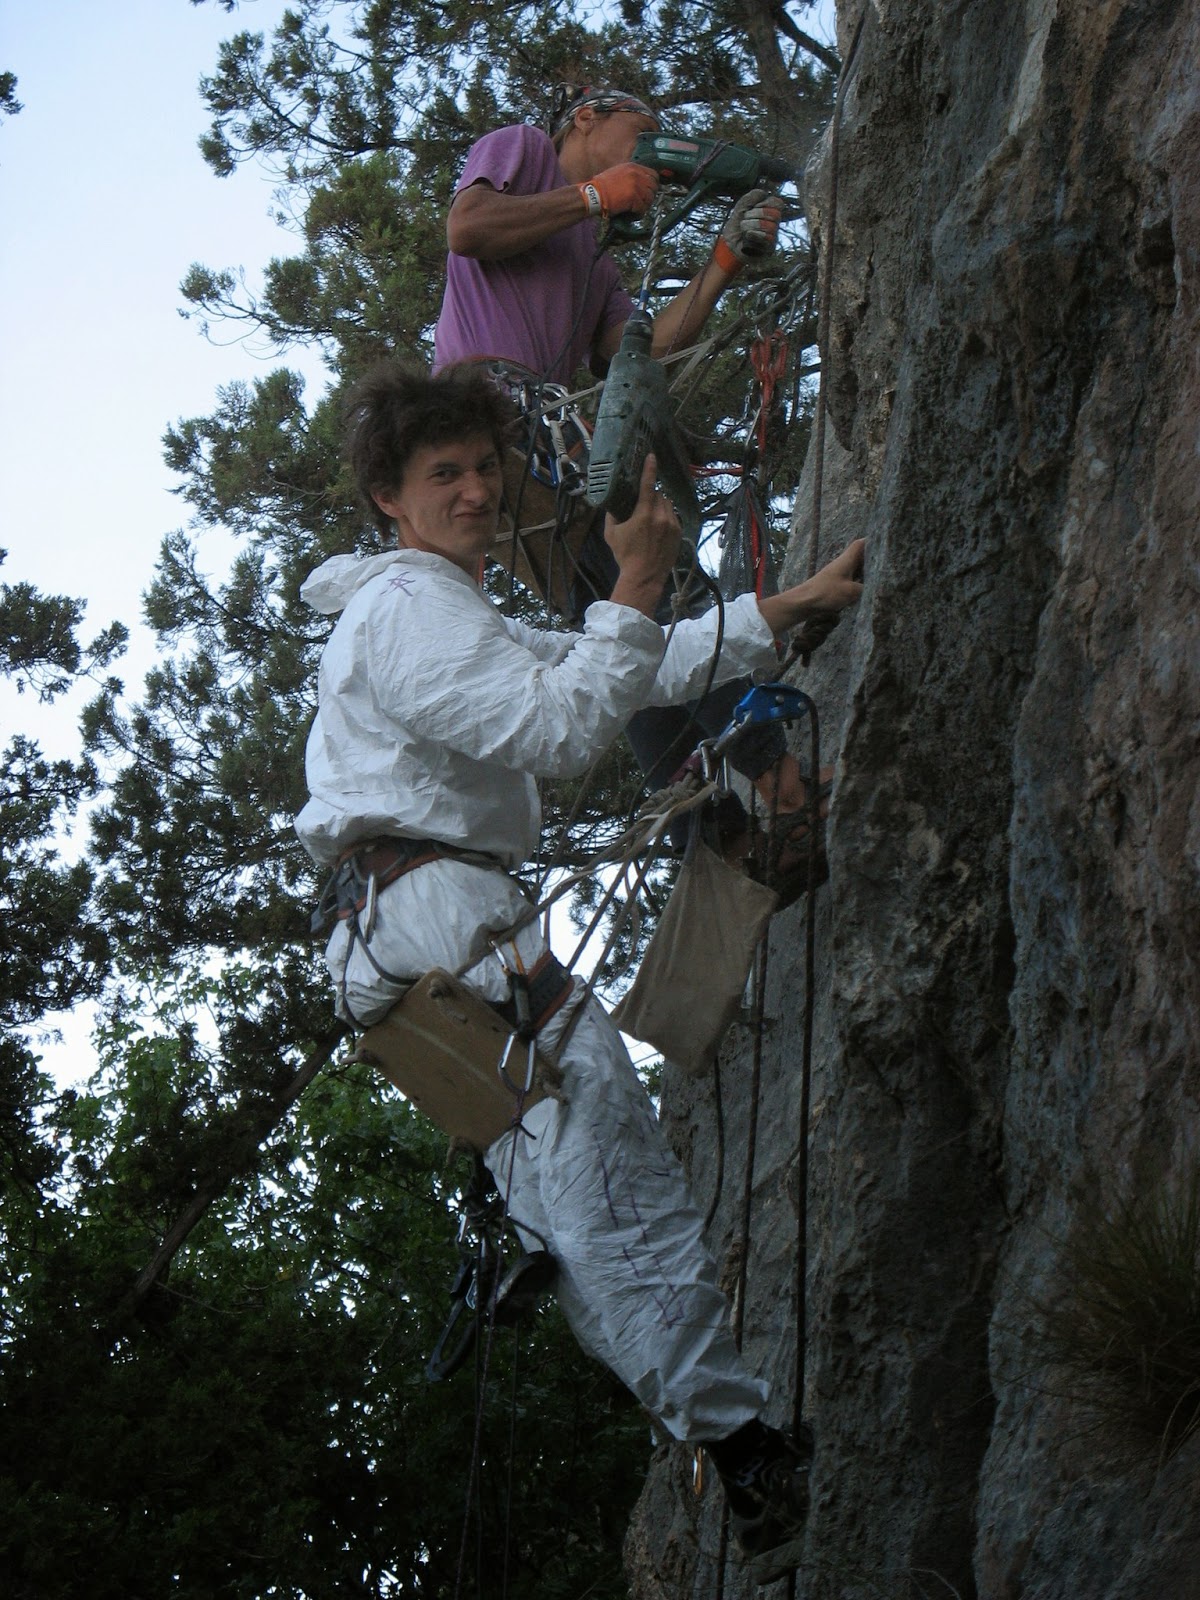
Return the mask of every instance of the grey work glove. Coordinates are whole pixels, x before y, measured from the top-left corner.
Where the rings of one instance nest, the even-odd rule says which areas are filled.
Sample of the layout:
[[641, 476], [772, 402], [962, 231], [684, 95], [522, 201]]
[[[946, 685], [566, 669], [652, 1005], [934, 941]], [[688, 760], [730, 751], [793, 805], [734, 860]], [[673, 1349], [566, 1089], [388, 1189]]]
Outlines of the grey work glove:
[[750, 259], [762, 259], [775, 250], [784, 203], [782, 197], [762, 189], [755, 189], [742, 196], [733, 207], [722, 229], [717, 252], [719, 260], [722, 254], [719, 246], [724, 245], [740, 266]]

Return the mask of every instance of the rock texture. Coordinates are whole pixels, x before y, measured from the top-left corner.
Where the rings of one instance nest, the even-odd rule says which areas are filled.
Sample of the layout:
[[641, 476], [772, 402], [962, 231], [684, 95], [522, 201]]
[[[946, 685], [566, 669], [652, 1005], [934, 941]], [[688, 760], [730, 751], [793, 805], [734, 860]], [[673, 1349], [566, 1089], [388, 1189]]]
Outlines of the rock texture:
[[[817, 904], [814, 1073], [809, 1138], [803, 1406], [819, 1436], [808, 1559], [796, 1592], [816, 1600], [949, 1596], [993, 1600], [1176, 1600], [1200, 1594], [1200, 1440], [1166, 1459], [1110, 1429], [1047, 1361], [1037, 1332], [1093, 1198], [1152, 1193], [1200, 1160], [1200, 735], [1200, 9], [1181, 0], [874, 0], [850, 62], [840, 139], [820, 556], [862, 531], [871, 541], [865, 600], [799, 679], [821, 706], [823, 748], [839, 758], [829, 842], [833, 881]], [[790, 1420], [795, 1377], [799, 1100], [806, 913], [802, 905], [775, 919], [771, 937], [745, 1320], [747, 1357], [775, 1382], [774, 1418]], [[720, 1572], [719, 1492], [692, 1493], [686, 1451], [661, 1449], [626, 1546], [632, 1595], [643, 1600], [753, 1593], [735, 1558]], [[744, 1032], [723, 1051], [725, 1174], [712, 1237], [719, 1253], [736, 1249], [749, 1122], [750, 1051]], [[703, 1204], [712, 1195], [718, 1162], [713, 1087], [668, 1076], [663, 1106]], [[808, 172], [815, 235], [829, 234], [829, 137]], [[814, 460], [798, 501], [792, 576], [807, 567]], [[839, 48], [848, 56], [860, 9], [839, 3]]]

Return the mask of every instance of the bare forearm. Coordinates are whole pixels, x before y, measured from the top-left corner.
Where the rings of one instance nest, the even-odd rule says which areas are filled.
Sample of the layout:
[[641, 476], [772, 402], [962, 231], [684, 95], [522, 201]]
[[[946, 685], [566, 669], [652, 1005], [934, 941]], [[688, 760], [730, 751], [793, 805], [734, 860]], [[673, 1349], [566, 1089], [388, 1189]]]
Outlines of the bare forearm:
[[653, 572], [642, 576], [623, 569], [616, 582], [609, 598], [613, 603], [630, 607], [653, 619], [662, 596], [666, 580], [666, 574]]
[[585, 202], [575, 184], [531, 195], [502, 194], [481, 183], [459, 192], [451, 208], [447, 222], [447, 242], [451, 253], [481, 260], [501, 260], [523, 252], [584, 219], [587, 213]]
[[822, 607], [805, 596], [806, 584], [771, 596], [760, 598], [758, 603], [760, 611], [769, 628], [777, 637], [784, 635], [817, 611], [831, 609], [827, 606]]
[[858, 602], [862, 592], [862, 570], [866, 543], [859, 539], [854, 541], [837, 557], [805, 582], [777, 594], [758, 599], [759, 609], [768, 626], [776, 636], [781, 636], [814, 615], [841, 611]]
[[659, 357], [690, 344], [699, 333], [725, 288], [733, 281], [733, 275], [722, 270], [710, 256], [701, 271], [655, 318], [652, 354]]

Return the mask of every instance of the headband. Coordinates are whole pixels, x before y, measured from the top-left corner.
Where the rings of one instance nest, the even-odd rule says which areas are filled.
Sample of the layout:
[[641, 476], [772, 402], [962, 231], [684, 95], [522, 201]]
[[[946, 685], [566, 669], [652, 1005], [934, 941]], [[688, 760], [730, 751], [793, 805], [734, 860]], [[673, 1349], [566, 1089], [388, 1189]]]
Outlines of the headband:
[[584, 106], [592, 106], [603, 113], [632, 112], [644, 115], [657, 122], [657, 115], [640, 98], [617, 89], [605, 89], [563, 83], [555, 86], [551, 107], [548, 130], [551, 137], [557, 136], [572, 120], [576, 112]]

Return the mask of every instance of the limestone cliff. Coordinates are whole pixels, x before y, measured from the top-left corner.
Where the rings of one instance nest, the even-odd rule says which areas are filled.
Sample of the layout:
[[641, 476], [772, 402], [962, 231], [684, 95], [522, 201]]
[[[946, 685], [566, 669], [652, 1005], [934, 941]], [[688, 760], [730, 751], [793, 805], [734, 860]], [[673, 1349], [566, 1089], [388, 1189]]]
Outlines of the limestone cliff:
[[[870, 540], [864, 603], [798, 678], [822, 708], [824, 750], [838, 759], [829, 842], [832, 883], [820, 891], [816, 927], [816, 1040], [809, 1152], [805, 1407], [819, 1438], [807, 1565], [796, 1590], [807, 1597], [977, 1596], [992, 1600], [1172, 1600], [1200, 1593], [1200, 1437], [1168, 1455], [1112, 1426], [1045, 1351], [1045, 1308], [1071, 1296], [1067, 1262], [1098, 1210], [1174, 1187], [1196, 1168], [1200, 1074], [1200, 804], [1196, 791], [1200, 664], [1200, 8], [1173, 0], [873, 0], [846, 73], [833, 265], [821, 559], [859, 531]], [[798, 1099], [805, 917], [803, 904], [773, 923], [745, 1326], [748, 1358], [776, 1384], [775, 1418], [790, 1419], [794, 1365]], [[719, 1492], [693, 1495], [686, 1451], [660, 1450], [626, 1548], [637, 1600], [750, 1594], [735, 1560], [718, 1583]], [[734, 1237], [747, 1135], [748, 1040], [739, 1033], [723, 1051], [727, 1173], [712, 1238], [720, 1256]], [[668, 1076], [663, 1108], [704, 1204], [713, 1190], [715, 1123], [712, 1087]], [[830, 139], [808, 169], [814, 235], [829, 239]], [[812, 458], [798, 502], [791, 563], [802, 576], [811, 536]], [[839, 49], [849, 56], [860, 6], [839, 3]]]

